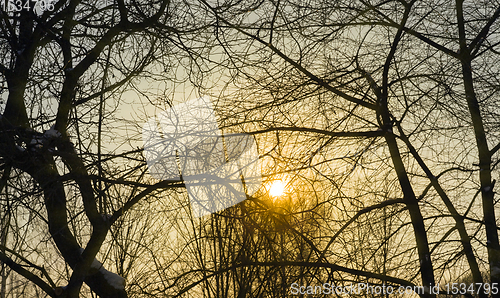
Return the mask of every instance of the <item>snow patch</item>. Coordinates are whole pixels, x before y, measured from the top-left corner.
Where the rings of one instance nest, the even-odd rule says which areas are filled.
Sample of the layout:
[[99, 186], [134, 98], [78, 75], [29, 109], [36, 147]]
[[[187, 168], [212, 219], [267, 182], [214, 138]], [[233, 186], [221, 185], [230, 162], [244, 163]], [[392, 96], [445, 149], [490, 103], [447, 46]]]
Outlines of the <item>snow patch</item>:
[[125, 278], [122, 277], [101, 267], [99, 271], [103, 274], [109, 285], [116, 289], [120, 290], [124, 290], [125, 288]]
[[[120, 290], [124, 290], [126, 282], [125, 278], [124, 278], [119, 275], [109, 271], [104, 268], [101, 262], [99, 262], [95, 257], [91, 265], [91, 268], [98, 269], [101, 274], [103, 274], [104, 277], [110, 286], [116, 289]], [[80, 254], [82, 254], [84, 250], [80, 247]]]
[[44, 132], [44, 137], [48, 139], [55, 139], [61, 137], [61, 133], [56, 130], [53, 125], [50, 129]]
[[102, 268], [102, 263], [101, 263], [96, 259], [94, 257], [94, 259], [91, 265], [91, 268], [99, 269]]
[[30, 142], [30, 146], [32, 151], [36, 150], [34, 149], [39, 149], [43, 147], [43, 140], [37, 137], [34, 137]]
[[116, 289], [120, 290], [124, 290], [126, 282], [124, 278], [119, 275], [114, 273], [107, 270], [103, 267], [101, 262], [100, 262], [96, 259], [94, 259], [91, 265], [91, 268], [98, 269], [104, 277], [109, 284], [111, 286]]
[[484, 187], [484, 191], [486, 192], [489, 192], [491, 189], [491, 187], [487, 186], [488, 187]]
[[24, 152], [25, 150], [25, 149], [17, 145], [16, 146], [16, 147], [19, 151]]

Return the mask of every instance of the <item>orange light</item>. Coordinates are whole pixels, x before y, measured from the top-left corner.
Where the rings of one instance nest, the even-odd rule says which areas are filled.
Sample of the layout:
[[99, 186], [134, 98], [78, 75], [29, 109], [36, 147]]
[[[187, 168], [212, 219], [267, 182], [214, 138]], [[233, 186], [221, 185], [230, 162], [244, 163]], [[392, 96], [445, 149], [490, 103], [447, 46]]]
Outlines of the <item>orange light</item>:
[[278, 197], [283, 195], [285, 191], [285, 184], [280, 180], [277, 180], [273, 181], [269, 189], [269, 195], [273, 197]]

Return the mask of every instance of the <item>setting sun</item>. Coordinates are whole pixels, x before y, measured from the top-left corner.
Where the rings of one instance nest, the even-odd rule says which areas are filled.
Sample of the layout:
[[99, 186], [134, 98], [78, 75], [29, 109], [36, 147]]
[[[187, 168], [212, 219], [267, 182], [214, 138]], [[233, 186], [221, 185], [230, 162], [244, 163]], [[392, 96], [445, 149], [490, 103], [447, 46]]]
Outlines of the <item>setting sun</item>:
[[285, 187], [284, 183], [280, 180], [275, 180], [277, 181], [273, 181], [269, 189], [269, 192], [270, 196], [274, 197], [278, 197], [284, 194], [285, 188]]

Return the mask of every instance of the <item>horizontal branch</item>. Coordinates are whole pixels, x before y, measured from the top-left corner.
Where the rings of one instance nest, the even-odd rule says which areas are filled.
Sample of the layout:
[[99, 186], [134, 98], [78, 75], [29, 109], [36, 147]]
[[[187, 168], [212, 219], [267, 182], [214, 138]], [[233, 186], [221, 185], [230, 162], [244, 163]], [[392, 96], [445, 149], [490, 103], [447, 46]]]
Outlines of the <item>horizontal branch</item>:
[[17, 263], [10, 258], [6, 255], [0, 250], [0, 261], [7, 265], [14, 271], [32, 282], [42, 289], [45, 293], [51, 297], [55, 297], [55, 293], [53, 288], [39, 277], [31, 272], [27, 270], [21, 265]]
[[337, 132], [319, 129], [306, 127], [274, 127], [270, 128], [266, 128], [266, 129], [249, 132], [247, 133], [252, 135], [257, 134], [261, 134], [274, 131], [286, 131], [303, 132], [307, 132], [328, 135], [328, 136], [341, 137], [379, 137], [384, 135], [384, 131], [380, 130], [370, 131], [353, 131], [351, 132], [347, 131]]
[[403, 279], [361, 270], [354, 269], [334, 264], [327, 263], [309, 262], [286, 261], [264, 262], [257, 262], [249, 262], [234, 264], [226, 268], [219, 269], [211, 274], [204, 274], [203, 278], [190, 284], [190, 285], [180, 291], [175, 297], [182, 297], [182, 295], [201, 283], [219, 274], [234, 270], [238, 268], [254, 266], [271, 267], [288, 267], [292, 266], [297, 267], [322, 268], [343, 272], [357, 276], [361, 276], [363, 277], [377, 279], [384, 282], [388, 282], [399, 285], [415, 287], [415, 284]]
[[6, 247], [2, 245], [0, 245], [0, 250], [4, 252], [6, 251], [12, 254], [24, 262], [29, 266], [38, 270], [46, 277], [50, 285], [51, 286], [55, 288], [56, 286], [55, 284], [48, 274], [44, 267], [39, 266], [35, 264], [34, 264], [22, 256], [18, 253], [13, 250]]
[[143, 198], [148, 195], [154, 191], [158, 189], [163, 189], [174, 188], [185, 187], [184, 183], [178, 181], [174, 181], [164, 180], [166, 181], [161, 181], [153, 185], [148, 186], [148, 187], [133, 198], [125, 203], [122, 207], [115, 211], [112, 216], [109, 220], [111, 224], [115, 222], [119, 217], [131, 208]]
[[201, 2], [212, 11], [217, 19], [224, 23], [229, 27], [236, 30], [242, 34], [254, 40], [270, 49], [273, 52], [279, 56], [285, 61], [291, 65], [297, 70], [319, 85], [350, 102], [360, 105], [371, 110], [376, 110], [377, 106], [373, 103], [368, 102], [350, 95], [334, 87], [324, 80], [314, 74], [307, 69], [298, 62], [294, 60], [270, 43], [264, 40], [258, 36], [252, 34], [244, 30], [240, 26], [233, 24], [227, 20], [220, 16], [220, 15], [207, 1], [203, 0]]
[[366, 213], [392, 205], [399, 204], [403, 204], [405, 200], [401, 199], [390, 199], [392, 200], [387, 200], [375, 205], [369, 206], [360, 210], [347, 222], [334, 234], [327, 245], [323, 251], [321, 258], [323, 258], [323, 257], [328, 249], [333, 243], [338, 236], [351, 224], [356, 220], [362, 215]]

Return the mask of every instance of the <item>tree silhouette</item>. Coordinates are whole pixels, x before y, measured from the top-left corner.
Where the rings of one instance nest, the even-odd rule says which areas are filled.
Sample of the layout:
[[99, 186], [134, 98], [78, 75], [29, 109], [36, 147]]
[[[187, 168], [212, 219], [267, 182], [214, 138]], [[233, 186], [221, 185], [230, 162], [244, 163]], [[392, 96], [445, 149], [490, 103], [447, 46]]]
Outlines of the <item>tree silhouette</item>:
[[[339, 272], [341, 280], [366, 280], [381, 284], [385, 282], [422, 284], [428, 291], [421, 297], [435, 296], [428, 289], [437, 283], [451, 282], [470, 275], [473, 282], [498, 284], [498, 238], [494, 184], [498, 141], [496, 109], [498, 69], [494, 65], [498, 58], [497, 20], [500, 13], [498, 3], [457, 1], [452, 3], [421, 1], [338, 1], [332, 2], [264, 1], [233, 8], [202, 1], [218, 20], [217, 40], [225, 57], [223, 67], [229, 70], [227, 84], [220, 94], [221, 120], [227, 127], [234, 127], [269, 140], [262, 154], [280, 160], [274, 164], [310, 183], [330, 182], [330, 193], [304, 195], [303, 200], [317, 201], [317, 206], [329, 205], [330, 213], [338, 207], [340, 214], [317, 218], [317, 227], [325, 233], [323, 239], [307, 234], [309, 248], [314, 250], [307, 262], [285, 263], [281, 266], [325, 267], [323, 271], [313, 270], [309, 277], [318, 277]], [[461, 294], [485, 297], [493, 294], [480, 291]], [[329, 270], [332, 264], [346, 266]]]
[[[83, 281], [100, 297], [127, 297], [124, 278], [108, 270], [95, 258], [98, 252], [107, 246], [110, 227], [123, 225], [122, 217], [143, 198], [159, 189], [164, 190], [182, 186], [180, 180], [156, 183], [150, 183], [144, 179], [144, 161], [134, 165], [135, 160], [142, 160], [141, 153], [131, 139], [117, 132], [130, 123], [121, 120], [117, 110], [124, 105], [125, 90], [135, 90], [143, 77], [153, 80], [175, 81], [175, 65], [171, 59], [181, 61], [187, 52], [180, 38], [194, 33], [202, 20], [193, 21], [194, 8], [188, 10], [186, 3], [173, 4], [168, 1], [118, 1], [93, 2], [95, 1], [22, 1], [22, 7], [13, 2], [3, 6], [1, 13], [1, 91], [5, 95], [0, 122], [1, 209], [2, 229], [0, 259], [2, 263], [2, 295], [5, 296], [5, 265], [37, 286], [37, 294], [41, 290], [49, 297], [79, 297]], [[132, 150], [120, 150], [120, 146], [126, 147]], [[126, 271], [120, 267], [121, 275]]]
[[[437, 297], [429, 290], [439, 282], [443, 296], [446, 284], [461, 281], [469, 285], [489, 282], [490, 288], [459, 293], [466, 297], [495, 297], [500, 277], [500, 260], [495, 191], [500, 141], [498, 117], [498, 23], [500, 4], [494, 1], [291, 1], [115, 1], [98, 5], [85, 1], [52, 2], [53, 10], [40, 2], [18, 12], [2, 10], [2, 90], [5, 100], [0, 121], [1, 211], [0, 262], [31, 282], [15, 288], [19, 296], [42, 292], [51, 297], [78, 297], [79, 293], [104, 297], [193, 297], [282, 297], [293, 295], [291, 285], [347, 286], [358, 282], [399, 287], [421, 287], [420, 297]], [[211, 96], [223, 134], [244, 132], [253, 136], [258, 144], [264, 182], [260, 190], [232, 208], [197, 219], [190, 216], [182, 179], [155, 181], [148, 176], [139, 136], [149, 106], [168, 108], [174, 104], [175, 89], [184, 83], [197, 87], [200, 94]], [[286, 184], [284, 195], [272, 197], [267, 189], [274, 179]], [[142, 111], [132, 121], [121, 113], [126, 106]], [[378, 295], [367, 291], [351, 295], [362, 297]], [[7, 269], [1, 269], [4, 283]]]

